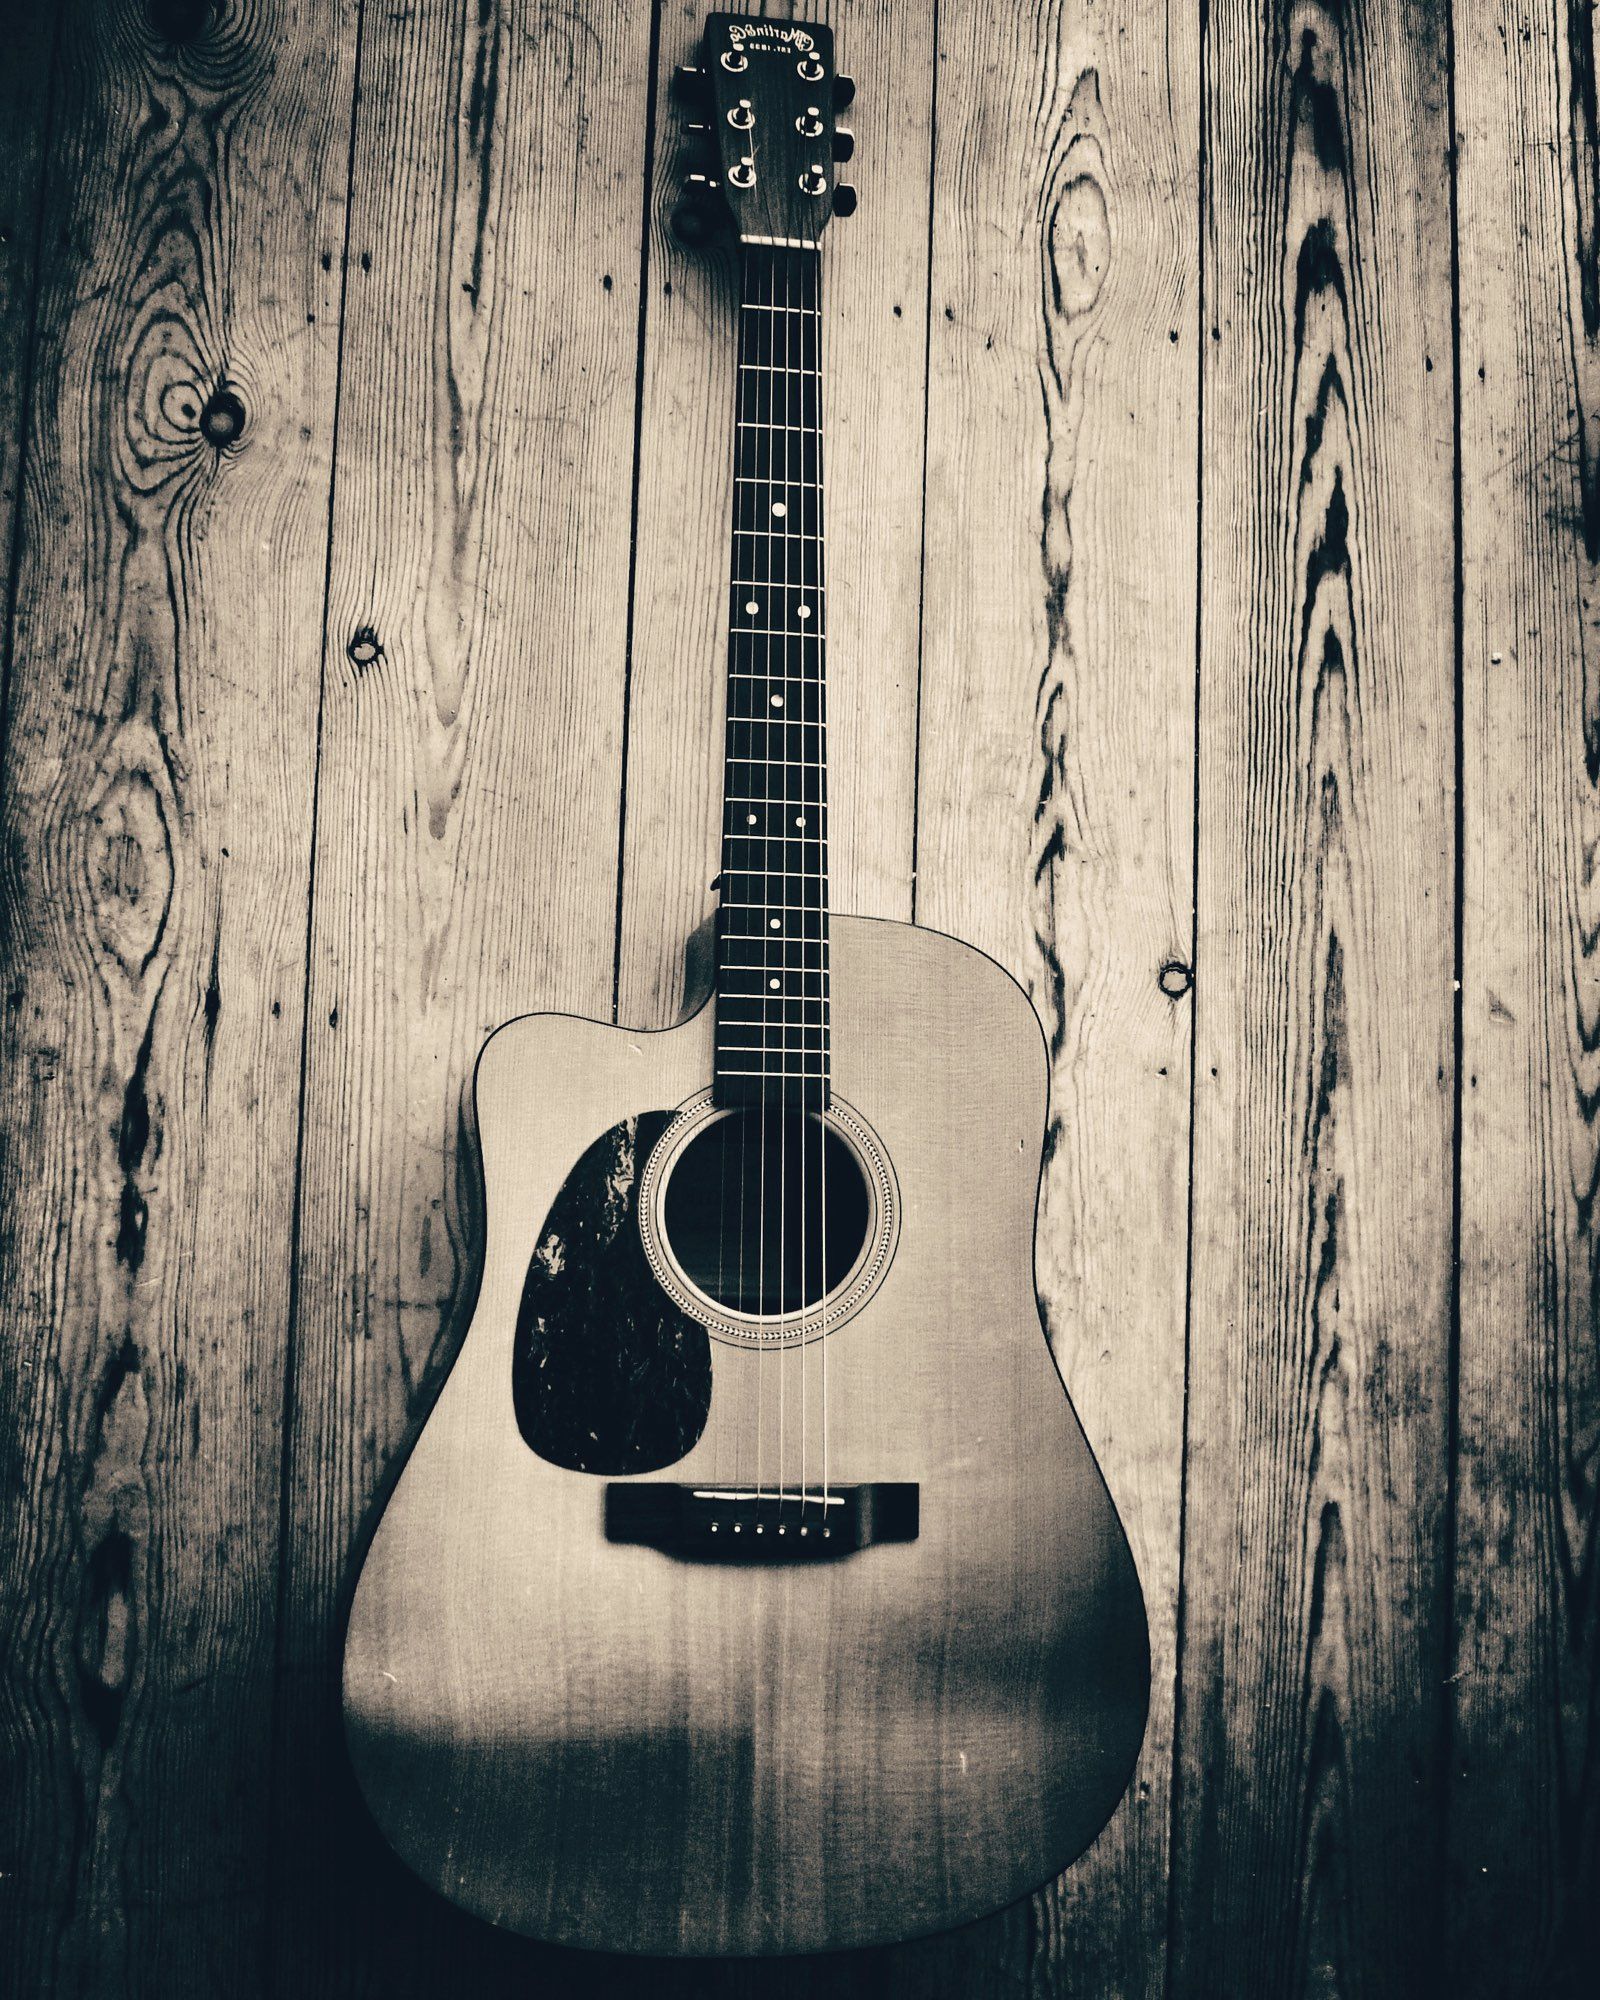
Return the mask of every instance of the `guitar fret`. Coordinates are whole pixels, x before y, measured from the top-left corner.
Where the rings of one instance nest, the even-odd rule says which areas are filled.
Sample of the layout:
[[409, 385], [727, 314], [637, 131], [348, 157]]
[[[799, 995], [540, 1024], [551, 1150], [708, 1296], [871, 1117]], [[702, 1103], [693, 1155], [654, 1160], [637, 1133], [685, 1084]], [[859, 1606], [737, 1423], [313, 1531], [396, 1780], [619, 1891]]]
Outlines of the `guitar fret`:
[[[830, 1003], [826, 997], [793, 995], [767, 1000], [762, 996], [739, 993], [721, 993], [718, 999], [718, 1018], [741, 1027], [781, 1030], [798, 1027], [821, 1032], [825, 1030]], [[821, 1009], [823, 1018], [815, 1020], [806, 1018], [797, 1022], [779, 1018], [779, 1009]], [[739, 1002], [762, 1008], [760, 1014], [744, 1019], [738, 1019], [731, 1010]]]
[[764, 1068], [759, 1070], [724, 1069], [723, 1074], [766, 1077], [776, 1079], [791, 1078], [820, 1078], [825, 1080], [828, 1073], [826, 1069], [813, 1069]]
[[[802, 771], [824, 771], [826, 767], [825, 763], [801, 759], [785, 759], [781, 757], [745, 756], [734, 756], [727, 759], [731, 763], [743, 763], [777, 770]], [[773, 800], [769, 797], [760, 801], [764, 803], [786, 803], [782, 800]], [[791, 803], [820, 803], [797, 800]]]

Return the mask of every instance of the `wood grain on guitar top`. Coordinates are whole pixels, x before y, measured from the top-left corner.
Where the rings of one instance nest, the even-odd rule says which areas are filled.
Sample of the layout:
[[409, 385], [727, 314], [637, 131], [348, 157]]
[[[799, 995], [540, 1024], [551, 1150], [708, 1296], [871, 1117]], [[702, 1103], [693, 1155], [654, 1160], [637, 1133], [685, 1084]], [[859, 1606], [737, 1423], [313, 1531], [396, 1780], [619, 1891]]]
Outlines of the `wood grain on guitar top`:
[[721, 1567], [604, 1540], [601, 1479], [548, 1465], [527, 1448], [510, 1410], [513, 1331], [530, 1253], [553, 1198], [589, 1142], [625, 1117], [692, 1096], [709, 1074], [710, 1016], [653, 1037], [555, 1016], [514, 1021], [486, 1047], [477, 1081], [488, 1212], [484, 1288], [461, 1357], [382, 1521], [353, 1608], [346, 1657], [346, 1718], [357, 1777], [387, 1838], [423, 1877], [492, 1920], [545, 1937], [662, 1952], [769, 1952], [938, 1929], [1024, 1894], [1087, 1844], [1122, 1790], [1142, 1732], [1149, 1676], [1142, 1602], [1123, 1534], [1043, 1340], [1030, 1272], [1045, 1086], [1039, 1029], [1019, 989], [978, 951], [903, 925], [839, 919], [834, 931], [835, 1089], [873, 1124], [893, 1159], [904, 1209], [894, 1266], [860, 1316], [801, 1355], [761, 1355], [717, 1345], [710, 1423], [677, 1476], [698, 1481], [747, 1477], [756, 1442], [777, 1453], [774, 1369], [788, 1365], [791, 1439], [801, 1364], [809, 1367], [808, 1436], [815, 1452], [821, 1350], [828, 1352], [829, 1447], [834, 1481], [918, 1480], [923, 1494], [919, 1540], [818, 1565]]

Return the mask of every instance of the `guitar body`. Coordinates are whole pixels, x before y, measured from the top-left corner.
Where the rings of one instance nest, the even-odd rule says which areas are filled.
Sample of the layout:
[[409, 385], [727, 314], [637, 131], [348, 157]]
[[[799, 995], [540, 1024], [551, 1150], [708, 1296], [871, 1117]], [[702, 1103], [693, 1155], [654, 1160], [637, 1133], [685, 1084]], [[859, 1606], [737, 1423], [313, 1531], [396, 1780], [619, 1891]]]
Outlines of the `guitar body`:
[[[864, 1143], [874, 1198], [857, 1304], [823, 1335], [777, 1347], [709, 1334], [674, 1305], [649, 1251], [650, 1160], [704, 1095], [714, 1066], [712, 1009], [656, 1035], [547, 1015], [513, 1020], [483, 1050], [476, 1086], [488, 1215], [482, 1293], [460, 1355], [384, 1514], [361, 1573], [348, 1628], [343, 1685], [348, 1742], [359, 1784], [386, 1839], [426, 1883], [491, 1921], [550, 1941], [649, 1953], [756, 1954], [858, 1945], [938, 1930], [1004, 1905], [1054, 1875], [1095, 1837], [1125, 1787], [1145, 1724], [1149, 1662], [1142, 1597], [1123, 1532], [1046, 1345], [1033, 1286], [1033, 1242], [1047, 1088], [1043, 1038], [1026, 996], [996, 964], [965, 944], [913, 927], [835, 917], [832, 930], [832, 1098]], [[836, 1489], [889, 1482], [918, 1496], [914, 1538], [881, 1540], [824, 1558], [719, 1560], [608, 1533], [608, 1494], [652, 1483], [716, 1494], [821, 1486], [825, 1349], [826, 1477]]]

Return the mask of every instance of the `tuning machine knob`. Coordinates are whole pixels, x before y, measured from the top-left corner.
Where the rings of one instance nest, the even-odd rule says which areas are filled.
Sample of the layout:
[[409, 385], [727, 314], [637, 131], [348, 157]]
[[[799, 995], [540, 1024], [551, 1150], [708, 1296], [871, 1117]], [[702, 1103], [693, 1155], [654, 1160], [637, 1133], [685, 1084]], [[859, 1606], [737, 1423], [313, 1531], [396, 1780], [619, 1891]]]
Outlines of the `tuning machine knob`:
[[858, 204], [857, 190], [851, 185], [839, 184], [834, 188], [832, 207], [833, 215], [841, 217], [848, 217], [856, 212]]
[[832, 136], [832, 157], [836, 163], [848, 162], [853, 156], [855, 149], [854, 135], [850, 131], [836, 129]]
[[693, 110], [704, 115], [709, 103], [709, 86], [705, 73], [697, 67], [690, 65], [679, 65], [674, 72], [670, 88], [673, 99], [681, 108]]
[[856, 94], [856, 86], [853, 78], [847, 75], [841, 74], [835, 76], [833, 86], [834, 105], [836, 110], [845, 110], [853, 101]]

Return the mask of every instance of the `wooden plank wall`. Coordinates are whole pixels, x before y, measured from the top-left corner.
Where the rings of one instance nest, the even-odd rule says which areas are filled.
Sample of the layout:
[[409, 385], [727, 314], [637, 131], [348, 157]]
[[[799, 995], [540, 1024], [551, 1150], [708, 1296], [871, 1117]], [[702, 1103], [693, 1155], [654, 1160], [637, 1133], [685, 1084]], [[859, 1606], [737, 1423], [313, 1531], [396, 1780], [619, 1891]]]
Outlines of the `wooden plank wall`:
[[1595, 1261], [1600, 174], [1593, 9], [1423, 0], [835, 0], [821, 9], [857, 77], [860, 214], [830, 240], [828, 352], [836, 896], [841, 907], [949, 928], [1000, 958], [1033, 994], [1051, 1044], [1052, 1110], [1037, 1271], [1051, 1339], [1133, 1540], [1152, 1618], [1152, 1723], [1131, 1794], [1088, 1858], [1031, 1904], [918, 1946], [775, 1966], [686, 1967], [553, 1952], [490, 1932], [419, 1892], [365, 1825], [338, 1753], [336, 1652], [351, 1556], [455, 1350], [474, 1282], [481, 1220], [464, 1083], [491, 1027], [541, 1005], [660, 1026], [684, 1001], [684, 938], [713, 907], [731, 306], [726, 261], [683, 254], [665, 226], [681, 164], [666, 83], [697, 33], [688, 0], [424, 0], [402, 9], [353, 0], [77, 0], [43, 11], [7, 0], [0, 100], [0, 564], [4, 571], [4, 1067], [0, 1085], [0, 1984], [19, 1995], [1044, 1995], [1577, 1994], [1600, 1953], [1600, 1382]]
[[1173, 1944], [1179, 1990], [1423, 1992], [1440, 1948], [1440, 1727], [1444, 1681], [1454, 1118], [1452, 320], [1448, 84], [1436, 9], [1299, 6], [1275, 19], [1248, 0], [1216, 0], [1205, 67], [1204, 492], [1200, 563], [1198, 983], [1183, 1652]]
[[1600, 812], [1596, 679], [1600, 657], [1600, 192], [1593, 23], [1584, 9], [1519, 18], [1514, 34], [1463, 6], [1456, 22], [1460, 286], [1462, 961], [1460, 1339], [1450, 1844], [1453, 1974], [1462, 1995], [1490, 1996], [1507, 1945], [1518, 1951], [1527, 1993], [1578, 1994], [1600, 1958], [1600, 1316], [1594, 1200], [1600, 1161], [1600, 980], [1595, 868]]

